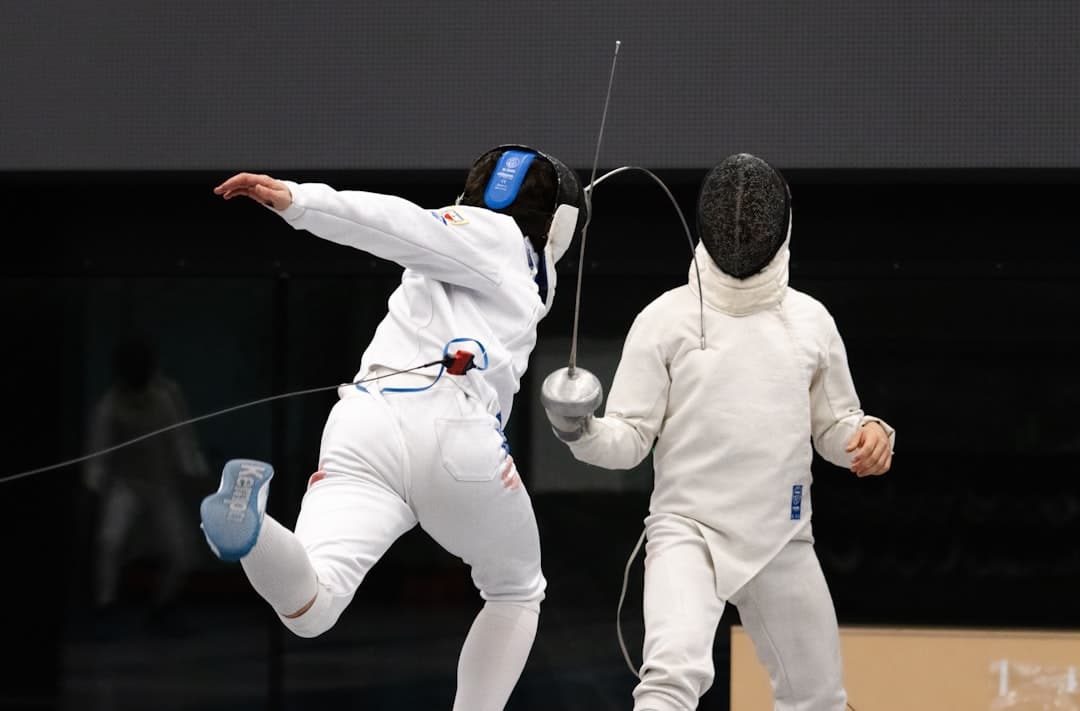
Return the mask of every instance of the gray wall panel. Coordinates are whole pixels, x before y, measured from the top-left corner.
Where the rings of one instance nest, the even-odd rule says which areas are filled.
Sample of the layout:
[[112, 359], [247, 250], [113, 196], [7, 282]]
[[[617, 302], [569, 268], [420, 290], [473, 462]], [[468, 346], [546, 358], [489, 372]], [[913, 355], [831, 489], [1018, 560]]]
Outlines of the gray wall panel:
[[487, 147], [503, 141], [532, 142], [582, 170], [592, 165], [615, 41], [622, 41], [600, 166], [636, 164], [656, 169], [705, 167], [736, 149], [757, 152], [783, 168], [1007, 168], [1080, 166], [1080, 43], [1076, 43], [1080, 4], [1066, 0], [1016, 2], [969, 0], [762, 2], [472, 2], [268, 2], [2, 0], [0, 31], [0, 170], [105, 169], [458, 169]]

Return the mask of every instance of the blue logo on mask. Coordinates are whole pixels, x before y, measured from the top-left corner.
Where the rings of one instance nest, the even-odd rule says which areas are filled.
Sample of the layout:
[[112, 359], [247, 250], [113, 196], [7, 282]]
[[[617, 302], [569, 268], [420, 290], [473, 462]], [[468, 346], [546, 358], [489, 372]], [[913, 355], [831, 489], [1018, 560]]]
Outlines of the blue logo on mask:
[[530, 152], [515, 150], [508, 150], [503, 153], [498, 162], [486, 188], [484, 195], [484, 202], [489, 208], [496, 209], [505, 208], [513, 202], [517, 195], [528, 169], [536, 154]]

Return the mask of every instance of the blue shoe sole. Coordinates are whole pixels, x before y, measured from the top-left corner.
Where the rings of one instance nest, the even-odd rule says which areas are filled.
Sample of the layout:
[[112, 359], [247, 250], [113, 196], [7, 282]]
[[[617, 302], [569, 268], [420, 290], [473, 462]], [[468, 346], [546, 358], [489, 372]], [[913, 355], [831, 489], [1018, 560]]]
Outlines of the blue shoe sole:
[[236, 561], [248, 554], [255, 543], [260, 531], [268, 493], [267, 487], [274, 474], [272, 465], [261, 461], [246, 459], [235, 459], [227, 462], [223, 469], [221, 483], [217, 492], [204, 498], [200, 507], [201, 527], [210, 547], [219, 558], [226, 561]]

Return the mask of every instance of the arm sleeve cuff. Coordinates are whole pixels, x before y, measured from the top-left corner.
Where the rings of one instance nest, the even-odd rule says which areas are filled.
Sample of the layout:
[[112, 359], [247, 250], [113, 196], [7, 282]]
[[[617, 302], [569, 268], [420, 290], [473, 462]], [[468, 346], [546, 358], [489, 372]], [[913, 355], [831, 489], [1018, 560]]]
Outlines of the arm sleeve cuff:
[[283, 211], [278, 211], [270, 206], [265, 206], [269, 209], [273, 211], [287, 221], [291, 222], [299, 218], [305, 212], [306, 208], [298, 203], [301, 191], [298, 184], [292, 181], [282, 180], [281, 182], [287, 186], [292, 196], [292, 202], [290, 206]]
[[895, 429], [882, 419], [869, 415], [863, 417], [860, 423], [860, 427], [868, 423], [875, 422], [882, 426], [888, 436], [891, 448], [895, 453]]

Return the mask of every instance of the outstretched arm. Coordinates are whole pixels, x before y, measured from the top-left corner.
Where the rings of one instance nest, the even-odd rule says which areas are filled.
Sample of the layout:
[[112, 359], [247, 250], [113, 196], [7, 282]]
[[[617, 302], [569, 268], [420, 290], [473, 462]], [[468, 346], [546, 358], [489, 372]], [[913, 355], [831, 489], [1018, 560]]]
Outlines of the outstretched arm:
[[[464, 207], [445, 210], [428, 210], [398, 196], [360, 191], [340, 191], [321, 183], [298, 183], [253, 173], [238, 173], [217, 186], [213, 191], [226, 199], [246, 197], [274, 210], [295, 228], [305, 230], [326, 240], [365, 251], [441, 281], [477, 289], [489, 288], [501, 282], [507, 259], [517, 255], [523, 259], [524, 244], [507, 238], [509, 234], [521, 236], [511, 218], [484, 210]], [[449, 217], [443, 213], [448, 211], [455, 213]]]

